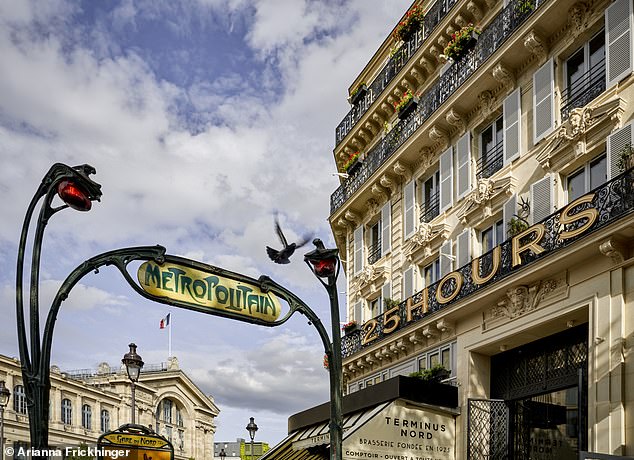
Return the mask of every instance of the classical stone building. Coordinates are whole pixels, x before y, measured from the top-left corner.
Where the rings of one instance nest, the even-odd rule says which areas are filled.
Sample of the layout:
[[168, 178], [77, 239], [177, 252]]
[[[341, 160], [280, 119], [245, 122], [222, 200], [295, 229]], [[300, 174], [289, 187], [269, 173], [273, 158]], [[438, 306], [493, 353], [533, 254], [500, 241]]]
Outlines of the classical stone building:
[[[96, 370], [88, 369], [64, 372], [52, 365], [49, 435], [50, 448], [77, 446], [81, 443], [95, 446], [99, 436], [104, 432], [113, 430], [131, 421], [131, 386], [125, 370], [121, 365], [113, 366], [103, 363]], [[185, 460], [190, 459], [200, 460], [213, 458], [215, 423], [219, 410], [210, 396], [204, 394], [188, 376], [179, 368], [177, 359], [173, 356], [168, 362], [158, 365], [145, 364], [136, 387], [136, 422], [149, 427], [171, 440], [174, 447], [175, 459]], [[11, 391], [9, 404], [4, 413], [4, 425], [5, 447], [20, 448], [29, 446], [29, 430], [24, 389], [19, 360], [0, 355], [0, 378]]]
[[[346, 267], [348, 318], [363, 327], [342, 338], [345, 387], [349, 397], [381, 387], [379, 402], [397, 398], [412, 410], [402, 417], [383, 414], [384, 424], [372, 433], [350, 421], [344, 437], [344, 458], [362, 458], [369, 442], [381, 459], [392, 455], [460, 459], [573, 459], [587, 451], [618, 456], [634, 456], [634, 191], [631, 149], [634, 117], [634, 6], [632, 0], [440, 0], [414, 2], [393, 35], [387, 38], [349, 88], [352, 107], [336, 129], [335, 159], [342, 185], [331, 196], [330, 223]], [[432, 400], [412, 402], [420, 393], [385, 392], [393, 377], [427, 369], [438, 363], [450, 370], [447, 382], [457, 386], [457, 411]], [[306, 450], [303, 456], [266, 458], [324, 458], [314, 447], [328, 442], [308, 433], [324, 420], [314, 413], [312, 426], [309, 420], [293, 423], [286, 451]], [[427, 420], [437, 411], [443, 412], [441, 424], [453, 434], [438, 441]], [[371, 417], [359, 403], [348, 408], [348, 416]], [[408, 27], [417, 19], [422, 27]]]

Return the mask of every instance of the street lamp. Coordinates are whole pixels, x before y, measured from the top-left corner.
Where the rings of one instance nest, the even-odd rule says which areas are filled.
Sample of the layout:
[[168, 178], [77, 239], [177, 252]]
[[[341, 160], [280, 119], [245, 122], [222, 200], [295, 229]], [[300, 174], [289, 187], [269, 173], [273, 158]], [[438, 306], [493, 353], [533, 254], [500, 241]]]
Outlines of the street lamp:
[[219, 455], [221, 459], [221, 460], [225, 460], [226, 456], [226, 452], [225, 452], [224, 448], [222, 448], [219, 454]]
[[249, 433], [251, 441], [251, 460], [254, 460], [254, 440], [255, 434], [258, 429], [257, 425], [254, 421], [254, 417], [250, 417], [250, 421], [246, 428]]
[[338, 255], [338, 249], [326, 249], [322, 241], [317, 238], [312, 241], [316, 249], [304, 255], [304, 260], [320, 282], [326, 289], [329, 296], [331, 313], [332, 341], [330, 349], [326, 349], [329, 365], [330, 389], [330, 460], [342, 460], [342, 427], [343, 423], [342, 412], [342, 363], [340, 320], [339, 305], [336, 284], [341, 265]]
[[9, 401], [10, 395], [10, 390], [5, 387], [5, 382], [0, 380], [0, 460], [4, 460], [4, 410], [7, 405]]
[[127, 373], [131, 383], [131, 408], [132, 412], [131, 419], [131, 423], [135, 425], [135, 383], [139, 380], [140, 372], [144, 364], [141, 356], [137, 354], [136, 350], [137, 346], [133, 343], [129, 343], [129, 347], [130, 351], [124, 355], [122, 362], [126, 367]]

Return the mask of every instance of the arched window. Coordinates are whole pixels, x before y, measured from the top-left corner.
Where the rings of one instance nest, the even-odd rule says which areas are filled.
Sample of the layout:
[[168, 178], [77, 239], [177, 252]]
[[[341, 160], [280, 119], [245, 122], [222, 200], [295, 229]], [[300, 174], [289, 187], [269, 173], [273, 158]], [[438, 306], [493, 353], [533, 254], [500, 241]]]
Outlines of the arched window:
[[101, 432], [105, 432], [110, 431], [109, 422], [110, 424], [110, 415], [108, 410], [102, 408], [101, 413]]
[[70, 425], [72, 424], [72, 404], [70, 400], [66, 398], [61, 400], [61, 420], [63, 424]]
[[161, 401], [157, 407], [156, 416], [157, 432], [169, 439], [173, 443], [176, 450], [184, 453], [185, 425], [184, 414], [183, 412], [184, 408], [176, 401], [166, 398]]
[[27, 414], [27, 408], [25, 392], [23, 385], [15, 385], [13, 395], [14, 399], [14, 403], [13, 407], [15, 412], [22, 414]]
[[166, 423], [172, 423], [172, 415], [173, 403], [170, 399], [166, 399], [162, 401], [162, 421]]
[[82, 407], [82, 427], [89, 430], [91, 429], [91, 427], [92, 409], [90, 405], [86, 404], [85, 403]]

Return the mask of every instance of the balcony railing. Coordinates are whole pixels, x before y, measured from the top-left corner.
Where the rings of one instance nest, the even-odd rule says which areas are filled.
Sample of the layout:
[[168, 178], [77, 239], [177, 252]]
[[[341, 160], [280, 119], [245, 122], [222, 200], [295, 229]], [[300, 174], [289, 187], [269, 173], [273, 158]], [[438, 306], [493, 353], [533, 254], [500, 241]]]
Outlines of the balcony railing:
[[459, 88], [463, 85], [468, 78], [502, 46], [533, 13], [536, 9], [553, 0], [512, 0], [480, 35], [474, 49], [450, 67], [439, 79], [420, 99], [417, 108], [407, 119], [403, 120], [393, 129], [372, 149], [367, 152], [365, 161], [356, 174], [348, 178], [331, 196], [331, 213], [333, 213], [347, 201], [356, 191], [406, 140], [410, 138], [427, 119]]
[[605, 58], [604, 58], [582, 75], [562, 91], [561, 114], [562, 120], [567, 120], [572, 109], [582, 107], [586, 105], [600, 94], [605, 91], [606, 84], [605, 65]]
[[[538, 244], [545, 250], [539, 254], [529, 251], [520, 253], [521, 263], [518, 267], [513, 265], [512, 237], [500, 245], [500, 258], [498, 271], [484, 284], [476, 284], [472, 277], [472, 261], [456, 270], [460, 274], [463, 281], [459, 290], [455, 282], [455, 278], [444, 282], [440, 280], [412, 296], [410, 300], [414, 305], [421, 303], [426, 296], [428, 303], [421, 308], [408, 312], [406, 299], [400, 303], [398, 312], [390, 316], [388, 322], [391, 333], [449, 307], [494, 283], [514, 274], [528, 265], [575, 243], [589, 235], [610, 225], [623, 218], [634, 215], [634, 167], [590, 192], [593, 196], [591, 202], [577, 204], [573, 209], [562, 208], [540, 222], [545, 231]], [[383, 331], [384, 314], [372, 319], [374, 327], [357, 331], [342, 338], [342, 356], [347, 357], [359, 351], [367, 345], [373, 345], [387, 336]], [[590, 225], [587, 217], [578, 219], [568, 224], [561, 225], [563, 210], [567, 209], [566, 217], [577, 215], [592, 208], [598, 213]], [[481, 275], [491, 273], [493, 269], [492, 251], [480, 257]], [[439, 283], [443, 283], [441, 294], [446, 298], [457, 288], [458, 292], [451, 300], [440, 303], [437, 297], [437, 290]], [[561, 237], [563, 231], [568, 232], [568, 238]], [[575, 236], [569, 235], [576, 231], [581, 231]], [[372, 334], [371, 339], [366, 334]]]
[[459, 0], [438, 0], [425, 16], [423, 30], [418, 32], [410, 41], [402, 45], [400, 49], [391, 58], [375, 78], [368, 86], [368, 90], [366, 96], [357, 104], [352, 108], [337, 127], [336, 131], [335, 146], [341, 142], [379, 96], [420, 47], [437, 25], [446, 15], [457, 2]]
[[381, 240], [380, 238], [370, 246], [369, 250], [368, 259], [367, 258], [368, 264], [372, 265], [373, 264], [380, 259], [382, 255], [381, 250]]
[[439, 190], [438, 192], [431, 194], [429, 198], [426, 202], [422, 203], [420, 207], [420, 223], [428, 223], [432, 220], [439, 215], [439, 205], [440, 201]]
[[496, 172], [502, 168], [503, 164], [503, 141], [498, 142], [491, 150], [484, 152], [477, 163], [476, 175], [477, 179], [489, 178]]

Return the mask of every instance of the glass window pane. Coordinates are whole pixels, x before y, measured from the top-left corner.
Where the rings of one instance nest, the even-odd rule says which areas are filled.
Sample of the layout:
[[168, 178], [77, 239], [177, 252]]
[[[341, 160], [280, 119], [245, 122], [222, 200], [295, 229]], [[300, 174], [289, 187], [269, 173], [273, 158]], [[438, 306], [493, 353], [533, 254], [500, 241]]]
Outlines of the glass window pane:
[[606, 156], [602, 154], [602, 156], [594, 160], [590, 164], [590, 191], [601, 185], [607, 182], [607, 165]]
[[581, 196], [585, 193], [585, 179], [584, 168], [571, 175], [567, 177], [567, 182], [568, 202], [573, 201]]
[[605, 36], [604, 31], [602, 31], [594, 37], [589, 44], [590, 64], [590, 68], [592, 68], [602, 61], [605, 57]]
[[503, 228], [503, 221], [497, 221], [495, 225], [495, 239], [494, 243], [496, 246], [500, 244], [504, 241]]
[[434, 353], [429, 356], [429, 363], [430, 367], [432, 367], [440, 363], [440, 358], [439, 353]]
[[446, 369], [450, 370], [451, 368], [451, 355], [450, 350], [451, 349], [447, 348], [441, 351], [441, 363]]
[[427, 357], [425, 356], [420, 358], [419, 358], [418, 362], [419, 368], [419, 370], [422, 370], [427, 369]]
[[493, 229], [494, 228], [490, 227], [482, 231], [481, 236], [482, 252], [483, 254], [489, 251], [493, 248], [494, 244], [493, 237]]
[[581, 82], [580, 77], [585, 73], [584, 66], [584, 50], [583, 48], [578, 51], [566, 61], [567, 79], [567, 87], [570, 88], [570, 91], [575, 91]]

